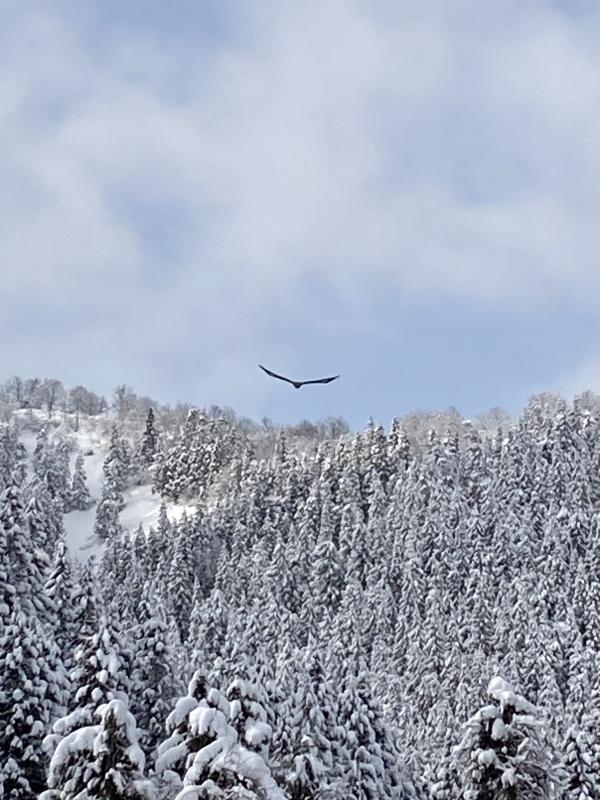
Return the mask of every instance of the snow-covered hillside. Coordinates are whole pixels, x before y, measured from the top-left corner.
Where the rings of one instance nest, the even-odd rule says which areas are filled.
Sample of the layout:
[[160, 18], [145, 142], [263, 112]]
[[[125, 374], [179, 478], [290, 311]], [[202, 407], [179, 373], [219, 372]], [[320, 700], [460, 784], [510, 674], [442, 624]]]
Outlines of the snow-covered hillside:
[[[79, 453], [84, 455], [86, 480], [91, 496], [96, 503], [100, 500], [104, 481], [103, 466], [109, 447], [111, 425], [115, 422], [108, 414], [89, 417], [81, 415], [78, 427], [75, 431], [74, 415], [62, 413], [50, 421], [46, 412], [34, 410], [15, 412], [22, 425], [31, 418], [38, 424], [50, 424], [50, 441], [67, 441], [73, 447], [70, 457], [70, 468], [73, 472], [76, 459]], [[153, 493], [151, 482], [129, 487], [123, 493], [125, 504], [119, 515], [124, 532], [134, 532], [141, 523], [146, 531], [157, 524], [162, 499]], [[72, 557], [83, 562], [92, 555], [100, 556], [104, 545], [94, 534], [96, 509], [95, 505], [86, 510], [71, 510], [64, 515], [64, 524], [67, 544]], [[193, 513], [196, 505], [177, 503], [165, 499], [168, 520], [178, 521], [184, 512]], [[32, 457], [36, 441], [36, 432], [25, 426], [19, 437], [27, 450], [28, 458], [27, 467], [30, 475]]]
[[[457, 430], [415, 441], [400, 419], [387, 431], [372, 421], [363, 432], [299, 452], [279, 430], [264, 460], [234, 423], [196, 410], [152, 424], [153, 414], [123, 414], [113, 430], [111, 417], [85, 417], [77, 432], [67, 417], [54, 426], [49, 440], [22, 426], [29, 474], [24, 481], [23, 451], [12, 425], [0, 427], [0, 669], [0, 711], [20, 733], [18, 749], [0, 729], [0, 771], [5, 795], [30, 798], [49, 788], [43, 800], [105, 799], [183, 800], [188, 797], [306, 800], [445, 800], [462, 797], [576, 800], [600, 798], [600, 403], [587, 396], [572, 403], [531, 403], [516, 423], [487, 436], [466, 420]], [[74, 570], [62, 533], [64, 507], [87, 508], [64, 517], [71, 552], [83, 561], [92, 551], [99, 557]], [[159, 510], [161, 498], [199, 498], [196, 513], [170, 501], [170, 517]], [[12, 794], [16, 774], [26, 776], [31, 794]], [[81, 489], [82, 462], [97, 505]], [[151, 473], [157, 494], [135, 481]], [[146, 533], [130, 534], [142, 521]], [[121, 765], [109, 780], [109, 765]]]

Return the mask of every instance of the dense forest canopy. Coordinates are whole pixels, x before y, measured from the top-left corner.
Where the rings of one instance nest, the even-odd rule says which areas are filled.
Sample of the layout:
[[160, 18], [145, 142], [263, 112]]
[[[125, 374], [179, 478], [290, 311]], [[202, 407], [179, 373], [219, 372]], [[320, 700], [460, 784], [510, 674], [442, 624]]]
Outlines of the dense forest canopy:
[[[440, 414], [415, 414], [353, 433], [341, 419], [283, 427], [238, 418], [230, 409], [161, 406], [120, 385], [110, 403], [81, 385], [67, 392], [59, 381], [12, 379], [0, 389], [0, 718], [0, 798], [92, 798], [271, 798], [356, 800], [382, 798], [591, 798], [600, 796], [600, 398], [588, 392], [569, 403], [554, 395], [537, 395], [515, 421], [498, 409], [469, 422], [453, 410]], [[73, 532], [87, 526], [94, 557], [77, 545]], [[142, 495], [157, 512], [134, 515]]]

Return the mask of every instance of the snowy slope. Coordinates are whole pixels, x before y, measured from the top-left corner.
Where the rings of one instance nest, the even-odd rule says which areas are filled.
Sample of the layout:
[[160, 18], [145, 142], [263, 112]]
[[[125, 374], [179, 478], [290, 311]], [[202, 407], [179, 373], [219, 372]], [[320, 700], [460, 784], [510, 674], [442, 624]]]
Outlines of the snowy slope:
[[[71, 458], [70, 468], [73, 472], [75, 460], [81, 451], [84, 455], [84, 463], [88, 488], [93, 499], [97, 501], [101, 497], [103, 482], [103, 463], [109, 448], [109, 433], [111, 420], [109, 416], [88, 419], [83, 416], [80, 420], [79, 431], [74, 431], [68, 424], [70, 415], [61, 415], [61, 422], [53, 430], [50, 436], [68, 439], [75, 445]], [[67, 543], [72, 556], [82, 560], [101, 553], [103, 544], [94, 535], [96, 507], [83, 511], [72, 511], [63, 516]], [[125, 506], [120, 515], [120, 520], [124, 530], [132, 532], [142, 523], [146, 531], [157, 522], [162, 498], [152, 493], [151, 484], [130, 487], [124, 494]], [[32, 473], [30, 463], [36, 441], [36, 434], [28, 429], [22, 431], [20, 438], [28, 452], [28, 474]], [[184, 512], [193, 513], [195, 506], [172, 503], [167, 503], [167, 514], [170, 519], [178, 520]], [[45, 413], [35, 411], [34, 416], [40, 420], [46, 420]], [[18, 412], [21, 416], [32, 412]]]

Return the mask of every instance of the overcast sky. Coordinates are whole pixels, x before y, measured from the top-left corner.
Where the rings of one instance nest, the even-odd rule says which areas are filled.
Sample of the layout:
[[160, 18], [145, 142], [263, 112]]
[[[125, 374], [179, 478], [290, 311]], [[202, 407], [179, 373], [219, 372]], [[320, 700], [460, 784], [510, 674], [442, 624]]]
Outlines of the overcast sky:
[[[229, 405], [241, 414], [284, 421], [340, 414], [359, 427], [371, 416], [383, 422], [412, 410], [455, 407], [470, 416], [498, 404], [515, 413], [534, 391], [600, 389], [600, 7], [597, 1], [471, 0], [314, 0], [176, 0], [81, 0], [46, 2], [3, 0], [0, 33], [0, 373], [55, 377], [108, 393], [120, 381], [164, 401]], [[342, 372], [339, 382], [298, 392], [259, 373], [258, 362], [300, 378]]]

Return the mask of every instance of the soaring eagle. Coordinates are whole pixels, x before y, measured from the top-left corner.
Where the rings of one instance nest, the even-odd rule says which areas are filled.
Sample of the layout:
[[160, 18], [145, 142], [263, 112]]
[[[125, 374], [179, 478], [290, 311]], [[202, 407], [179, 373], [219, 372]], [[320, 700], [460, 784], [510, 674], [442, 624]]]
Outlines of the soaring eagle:
[[340, 375], [336, 375], [331, 377], [310, 380], [298, 381], [287, 378], [274, 372], [259, 364], [260, 369], [270, 376], [292, 384], [297, 389], [298, 389], [307, 384], [326, 384], [331, 382], [340, 377]]

